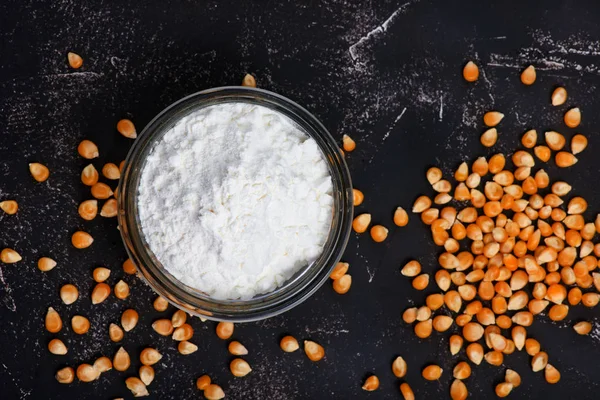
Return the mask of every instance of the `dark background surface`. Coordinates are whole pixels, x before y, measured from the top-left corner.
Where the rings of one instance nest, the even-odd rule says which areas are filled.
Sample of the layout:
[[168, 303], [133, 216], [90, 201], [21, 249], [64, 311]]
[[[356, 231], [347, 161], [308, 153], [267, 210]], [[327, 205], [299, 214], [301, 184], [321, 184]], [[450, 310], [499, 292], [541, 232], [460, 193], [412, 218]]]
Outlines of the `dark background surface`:
[[[566, 106], [580, 106], [584, 115], [580, 131], [589, 136], [590, 145], [574, 168], [562, 171], [547, 166], [552, 178], [567, 179], [590, 203], [589, 219], [600, 210], [598, 149], [600, 62], [600, 6], [595, 1], [334, 1], [73, 1], [3, 1], [0, 5], [0, 199], [17, 199], [21, 208], [16, 216], [0, 215], [0, 248], [13, 247], [24, 257], [20, 263], [0, 266], [0, 397], [8, 399], [107, 399], [130, 396], [123, 379], [137, 373], [139, 351], [150, 344], [165, 355], [156, 368], [156, 379], [149, 388], [153, 399], [201, 398], [194, 379], [208, 372], [231, 399], [396, 399], [401, 397], [389, 364], [401, 354], [409, 364], [407, 379], [419, 399], [448, 397], [452, 367], [467, 356], [450, 357], [446, 333], [419, 341], [401, 319], [402, 310], [436, 291], [433, 282], [425, 292], [417, 293], [398, 269], [409, 257], [420, 259], [426, 272], [435, 272], [437, 248], [416, 215], [405, 229], [392, 226], [391, 215], [398, 204], [408, 208], [419, 193], [433, 194], [423, 175], [427, 167], [436, 164], [448, 174], [462, 161], [497, 152], [512, 153], [523, 131], [535, 127], [540, 133], [551, 128], [573, 135], [561, 122]], [[116, 133], [115, 124], [121, 118], [130, 117], [140, 129], [162, 109], [183, 96], [211, 87], [237, 84], [246, 72], [255, 74], [259, 86], [297, 100], [321, 119], [336, 139], [347, 133], [357, 141], [357, 150], [346, 158], [356, 187], [364, 191], [367, 200], [358, 210], [369, 210], [375, 222], [391, 227], [389, 239], [381, 245], [353, 234], [344, 257], [351, 265], [354, 286], [346, 296], [335, 295], [328, 282], [308, 301], [284, 315], [261, 322], [236, 326], [234, 337], [246, 345], [253, 372], [245, 378], [233, 378], [228, 371], [227, 343], [216, 338], [213, 322], [192, 321], [199, 351], [189, 356], [178, 355], [175, 342], [154, 333], [149, 324], [160, 315], [150, 307], [155, 294], [136, 277], [124, 276], [120, 266], [126, 257], [114, 219], [81, 220], [77, 213], [78, 202], [91, 197], [78, 178], [86, 161], [77, 156], [76, 145], [85, 137], [97, 142], [102, 156], [94, 162], [98, 170], [106, 162], [121, 162], [132, 142]], [[492, 398], [494, 385], [502, 380], [506, 366], [519, 371], [524, 383], [511, 394], [511, 398], [598, 399], [599, 381], [600, 330], [581, 338], [570, 329], [574, 321], [585, 318], [599, 324], [598, 312], [579, 306], [562, 323], [552, 323], [543, 315], [528, 331], [538, 339], [563, 377], [557, 385], [547, 385], [542, 374], [532, 374], [525, 352], [506, 357], [503, 367], [477, 366], [466, 383], [472, 398]], [[91, 362], [100, 355], [112, 356], [120, 345], [109, 341], [107, 328], [129, 306], [140, 312], [140, 324], [122, 341], [134, 361], [127, 373], [107, 372], [95, 383], [57, 384], [53, 373], [63, 366]], [[90, 305], [91, 272], [97, 265], [111, 267], [110, 285], [123, 278], [131, 285], [132, 295], [124, 302], [113, 297], [97, 306]], [[301, 353], [283, 354], [277, 344], [283, 334], [314, 340], [326, 347], [326, 358], [315, 365]], [[45, 349], [52, 336], [42, 328], [47, 306], [57, 308], [66, 326], [58, 335], [70, 348], [67, 356], [53, 356]], [[505, 112], [498, 145], [490, 151], [479, 145], [483, 111], [494, 108]], [[93, 247], [79, 252], [70, 245], [70, 235], [79, 228], [93, 233]], [[44, 162], [52, 172], [48, 182], [39, 185], [28, 176], [28, 162]], [[469, 85], [461, 79], [461, 67], [470, 58], [482, 66], [480, 81]], [[92, 321], [92, 329], [84, 336], [73, 335], [68, 320], [78, 312]], [[65, 283], [76, 284], [81, 298], [71, 306], [62, 305], [57, 291]], [[569, 102], [558, 110], [549, 106], [549, 95], [556, 84], [567, 86]], [[425, 382], [420, 375], [421, 368], [434, 361], [446, 369], [439, 382]], [[538, 68], [538, 80], [532, 88], [521, 85], [517, 74], [530, 63]], [[361, 391], [362, 380], [372, 372], [381, 378], [381, 388], [372, 394]], [[44, 254], [58, 260], [58, 267], [45, 274], [36, 269], [36, 260]], [[82, 54], [85, 66], [76, 72], [65, 63], [68, 50]]]

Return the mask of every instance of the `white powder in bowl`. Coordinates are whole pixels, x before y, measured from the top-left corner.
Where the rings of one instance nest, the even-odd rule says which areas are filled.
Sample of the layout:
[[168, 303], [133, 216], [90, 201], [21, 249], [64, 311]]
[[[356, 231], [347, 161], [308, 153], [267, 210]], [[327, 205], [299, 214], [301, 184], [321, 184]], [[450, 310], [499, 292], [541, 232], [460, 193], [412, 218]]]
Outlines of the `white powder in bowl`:
[[216, 299], [248, 299], [258, 294], [270, 292], [280, 286], [296, 272], [311, 263], [321, 254], [331, 226], [333, 201], [331, 177], [325, 159], [316, 142], [285, 116], [269, 108], [243, 103], [225, 103], [196, 110], [179, 121], [153, 146], [142, 172], [138, 192], [138, 206], [142, 232], [151, 250], [164, 267], [176, 278]]

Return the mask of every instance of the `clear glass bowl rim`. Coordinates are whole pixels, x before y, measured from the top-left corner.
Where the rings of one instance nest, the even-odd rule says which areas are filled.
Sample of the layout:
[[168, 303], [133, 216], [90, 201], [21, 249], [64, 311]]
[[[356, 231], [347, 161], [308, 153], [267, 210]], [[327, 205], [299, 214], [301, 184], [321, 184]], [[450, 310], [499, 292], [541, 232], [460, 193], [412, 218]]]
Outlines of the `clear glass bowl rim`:
[[[263, 89], [234, 86], [236, 87], [219, 87], [197, 92], [177, 101], [159, 113], [143, 130], [138, 136], [127, 156], [119, 187], [118, 204], [118, 219], [120, 232], [128, 254], [137, 267], [139, 275], [160, 295], [177, 307], [191, 314], [218, 321], [244, 322], [265, 319], [287, 311], [304, 301], [326, 282], [332, 269], [342, 256], [350, 235], [353, 211], [353, 199], [351, 178], [342, 153], [338, 145], [318, 119], [300, 105], [285, 97]], [[314, 263], [300, 271], [282, 286], [272, 292], [256, 296], [248, 300], [219, 300], [213, 299], [186, 285], [169, 274], [160, 264], [146, 244], [137, 215], [137, 187], [147, 153], [173, 123], [192, 110], [215, 104], [238, 101], [266, 106], [290, 117], [310, 136], [316, 140], [328, 163], [333, 185], [333, 213], [331, 230], [321, 255]]]

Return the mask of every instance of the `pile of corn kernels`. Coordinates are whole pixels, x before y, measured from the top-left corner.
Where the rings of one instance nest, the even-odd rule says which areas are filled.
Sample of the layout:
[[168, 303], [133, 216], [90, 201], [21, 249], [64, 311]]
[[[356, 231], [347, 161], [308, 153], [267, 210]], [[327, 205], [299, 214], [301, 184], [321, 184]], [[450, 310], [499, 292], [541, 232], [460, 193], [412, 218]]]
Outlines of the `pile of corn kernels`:
[[[411, 212], [420, 215], [422, 222], [430, 227], [434, 243], [445, 250], [438, 258], [440, 268], [433, 277], [441, 293], [428, 295], [424, 306], [405, 309], [402, 319], [408, 324], [414, 324], [414, 334], [424, 340], [434, 331], [445, 332], [455, 324], [462, 329], [462, 335], [454, 334], [449, 339], [450, 354], [457, 355], [465, 345], [466, 356], [475, 366], [484, 361], [495, 366], [502, 366], [505, 356], [524, 349], [531, 357], [531, 367], [534, 372], [543, 371], [547, 382], [553, 384], [560, 380], [560, 371], [550, 363], [549, 356], [537, 340], [528, 336], [526, 328], [532, 324], [535, 316], [547, 310], [547, 317], [554, 321], [562, 321], [568, 316], [569, 308], [581, 304], [586, 307], [595, 307], [600, 300], [600, 273], [595, 271], [599, 264], [600, 244], [592, 241], [596, 233], [600, 233], [600, 215], [593, 221], [586, 221], [582, 215], [588, 208], [586, 200], [578, 196], [566, 199], [572, 187], [565, 181], [553, 181], [539, 164], [550, 162], [554, 151], [554, 163], [561, 168], [568, 168], [578, 162], [576, 155], [587, 147], [587, 137], [577, 133], [571, 138], [569, 152], [565, 135], [549, 130], [539, 140], [537, 131], [529, 130], [523, 134], [521, 141], [524, 149], [517, 149], [509, 160], [502, 154], [478, 158], [470, 165], [466, 162], [461, 163], [453, 174], [454, 185], [437, 167], [430, 168], [425, 175], [436, 195], [417, 197]], [[462, 360], [454, 368], [450, 395], [453, 400], [466, 399], [469, 391], [464, 381], [471, 375], [471, 366]], [[493, 147], [498, 139], [497, 127], [505, 116], [500, 111], [488, 111], [482, 117], [487, 129], [479, 139], [484, 147]], [[414, 259], [402, 267], [401, 274], [411, 278], [414, 289], [423, 290], [430, 285], [430, 275], [422, 272], [421, 264]], [[505, 397], [522, 382], [517, 371], [506, 369], [504, 381], [495, 387], [497, 397]], [[578, 127], [581, 120], [580, 108], [570, 108], [564, 114], [564, 124], [570, 128]], [[370, 213], [355, 216], [353, 227], [357, 233], [367, 232], [371, 221]], [[428, 365], [421, 371], [425, 380], [438, 380], [444, 371], [437, 365]], [[567, 101], [567, 89], [558, 86], [551, 95], [551, 105], [558, 107]], [[469, 82], [476, 82], [480, 69], [471, 61], [463, 68], [463, 78]], [[521, 83], [532, 86], [536, 79], [535, 67], [529, 66], [521, 73]], [[407, 364], [401, 356], [392, 365], [393, 374], [401, 379], [406, 375]], [[409, 219], [408, 213], [400, 206], [394, 213], [394, 224], [405, 227]], [[370, 230], [373, 241], [380, 242], [386, 239], [387, 228], [377, 225]], [[574, 323], [573, 328], [577, 334], [588, 335], [593, 328], [589, 321]], [[413, 391], [406, 382], [399, 387], [405, 399], [414, 399]], [[375, 377], [370, 377], [365, 384], [364, 390], [373, 390]], [[355, 189], [355, 204], [360, 204], [365, 196]]]

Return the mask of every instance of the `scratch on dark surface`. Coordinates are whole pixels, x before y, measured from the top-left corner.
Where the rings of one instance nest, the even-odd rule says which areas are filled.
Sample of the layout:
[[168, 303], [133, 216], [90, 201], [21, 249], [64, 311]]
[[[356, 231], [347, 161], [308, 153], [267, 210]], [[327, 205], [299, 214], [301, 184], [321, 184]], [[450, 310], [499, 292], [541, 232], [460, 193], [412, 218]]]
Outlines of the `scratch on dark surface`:
[[345, 329], [328, 329], [322, 328], [310, 329], [306, 326], [305, 332], [310, 335], [312, 335], [316, 333], [320, 333], [324, 334], [329, 335], [339, 336], [339, 334], [346, 334], [350, 332], [349, 330]]
[[16, 312], [16, 305], [13, 298], [10, 293], [11, 293], [11, 289], [4, 277], [3, 270], [1, 266], [0, 267], [0, 283], [2, 284], [4, 292], [5, 292], [3, 297], [2, 300], [8, 309], [12, 311], [12, 312]]
[[532, 37], [538, 46], [544, 48], [548, 48], [547, 52], [550, 54], [577, 55], [588, 56], [600, 56], [600, 44], [595, 37], [589, 37], [585, 38], [583, 34], [576, 35], [572, 35], [566, 40], [555, 40], [548, 31], [538, 29], [532, 31]]
[[523, 125], [523, 121], [521, 120], [518, 112], [515, 112], [515, 118], [520, 125]]
[[20, 398], [23, 399], [27, 398], [33, 391], [33, 389], [27, 390], [25, 390], [21, 387], [20, 386], [19, 382], [13, 375], [10, 371], [8, 367], [3, 363], [2, 362], [3, 369], [4, 367], [5, 372], [10, 378], [15, 385], [16, 386], [17, 386], [21, 395]]
[[361, 258], [365, 265], [365, 268], [369, 277], [368, 283], [372, 283], [373, 280], [375, 275], [376, 270], [373, 267], [373, 269], [370, 267], [369, 260], [366, 258], [361, 254], [358, 254], [359, 258]]
[[555, 77], [563, 79], [571, 79], [575, 77], [573, 76], [564, 75], [558, 74], [546, 74], [546, 76], [551, 77]]
[[490, 54], [490, 59], [487, 65], [494, 68], [503, 68], [522, 69], [524, 64], [533, 64], [539, 71], [565, 70], [600, 74], [600, 68], [593, 64], [582, 65], [579, 61], [581, 61], [581, 57], [596, 57], [600, 56], [600, 46], [596, 40], [583, 34], [571, 35], [567, 40], [559, 40], [555, 39], [547, 32], [540, 30], [534, 30], [531, 34], [531, 38], [533, 42], [531, 46], [521, 48], [516, 55]]
[[593, 322], [592, 320], [593, 329], [590, 333], [589, 336], [593, 339], [598, 342], [600, 342], [600, 326], [598, 318], [594, 318]]
[[487, 76], [485, 69], [482, 69], [481, 72], [482, 77], [488, 89], [487, 91], [489, 96], [492, 101], [492, 103], [495, 103], [495, 99], [493, 95], [493, 87], [491, 82]]
[[61, 73], [49, 74], [37, 75], [22, 77], [14, 78], [9, 82], [30, 81], [34, 81], [40, 78], [52, 80], [57, 80], [65, 78], [72, 79], [81, 79], [85, 80], [101, 78], [105, 76], [103, 73], [98, 73], [90, 71], [83, 72], [77, 72]]
[[541, 70], [558, 70], [566, 68], [564, 63], [549, 60], [544, 58], [529, 58], [521, 57], [525, 60], [521, 61], [512, 57], [495, 54], [491, 54], [491, 60], [493, 61], [487, 63], [487, 66], [496, 67], [523, 69], [523, 62], [537, 64], [535, 65], [536, 69]]
[[[397, 123], [401, 120], [407, 109], [405, 106], [401, 113], [397, 116], [390, 126], [390, 127], [383, 136], [382, 139], [381, 143], [385, 142], [385, 141], [390, 135], [392, 131], [395, 127]], [[371, 164], [377, 155], [379, 148], [377, 148], [369, 159], [368, 164]], [[372, 280], [372, 276], [371, 279], [369, 282]]]
[[442, 121], [443, 119], [443, 108], [444, 106], [443, 95], [440, 95], [440, 100], [439, 117], [439, 121]]
[[414, 3], [418, 2], [420, 0], [414, 0], [406, 3], [401, 6], [395, 11], [382, 23], [373, 29], [363, 36], [356, 42], [349, 47], [349, 52], [352, 59], [353, 60], [359, 59], [360, 55], [358, 52], [362, 46], [366, 43], [379, 37], [386, 32], [391, 23], [400, 15], [404, 13], [408, 7]]
[[386, 140], [389, 136], [391, 132], [403, 116], [405, 113], [407, 109], [407, 107], [404, 107], [404, 109], [402, 111], [395, 119], [386, 133], [385, 133], [383, 137], [382, 142]]
[[489, 62], [485, 65], [492, 67], [507, 68], [520, 69], [524, 68], [520, 65], [504, 63]]
[[113, 55], [110, 59], [111, 65], [116, 68], [120, 68], [120, 66], [119, 64], [124, 62], [124, 60], [118, 57], [114, 56]]
[[42, 75], [39, 77], [48, 78], [62, 78], [69, 77], [67, 78], [78, 77], [103, 77], [104, 75], [105, 74], [88, 71], [84, 72], [79, 72], [61, 73]]

